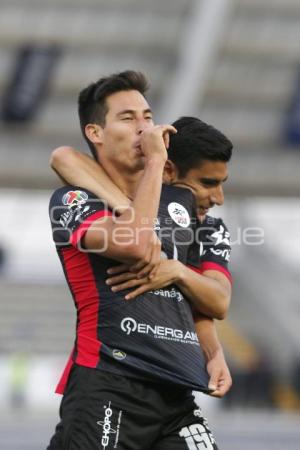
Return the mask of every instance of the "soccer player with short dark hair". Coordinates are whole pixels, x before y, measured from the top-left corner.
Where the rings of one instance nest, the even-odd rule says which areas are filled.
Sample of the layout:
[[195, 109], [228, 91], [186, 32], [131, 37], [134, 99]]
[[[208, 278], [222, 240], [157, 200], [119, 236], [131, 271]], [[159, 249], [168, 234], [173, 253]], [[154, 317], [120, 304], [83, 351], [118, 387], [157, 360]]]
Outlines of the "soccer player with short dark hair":
[[[154, 126], [150, 108], [142, 92], [133, 84], [126, 85], [132, 73], [128, 71], [103, 80], [80, 95], [79, 111], [82, 111], [82, 102], [88, 101], [85, 109], [90, 115], [84, 126], [84, 133], [95, 148], [95, 155], [109, 179], [131, 202], [130, 207], [118, 209], [113, 217], [112, 210], [91, 192], [81, 186], [70, 185], [59, 189], [53, 194], [50, 204], [50, 213], [56, 246], [77, 310], [76, 339], [69, 374], [61, 406], [61, 421], [48, 449], [85, 449], [104, 448], [170, 450], [189, 448], [202, 441], [209, 450], [217, 447], [204, 419], [191, 394], [192, 389], [209, 392], [205, 357], [199, 344], [193, 321], [193, 311], [199, 311], [213, 317], [224, 317], [230, 298], [229, 272], [225, 266], [219, 271], [210, 267], [203, 270], [198, 246], [194, 238], [198, 226], [193, 196], [189, 189], [172, 186], [161, 186], [163, 170], [167, 158], [168, 134], [177, 132], [171, 125]], [[150, 290], [127, 302], [125, 293], [110, 284], [108, 273], [114, 274], [120, 271], [120, 263], [134, 274], [126, 282], [133, 283], [135, 279], [155, 281], [158, 276], [167, 278], [165, 262], [173, 264], [171, 272], [177, 276], [159, 289]], [[220, 202], [216, 195], [227, 176], [226, 162], [222, 171], [217, 162], [207, 206]], [[108, 92], [101, 100], [106, 112], [98, 117], [97, 100], [102, 86]], [[127, 81], [112, 92], [109, 87], [122, 79]], [[153, 228], [161, 238], [158, 244]], [[161, 254], [167, 259], [160, 261]]]

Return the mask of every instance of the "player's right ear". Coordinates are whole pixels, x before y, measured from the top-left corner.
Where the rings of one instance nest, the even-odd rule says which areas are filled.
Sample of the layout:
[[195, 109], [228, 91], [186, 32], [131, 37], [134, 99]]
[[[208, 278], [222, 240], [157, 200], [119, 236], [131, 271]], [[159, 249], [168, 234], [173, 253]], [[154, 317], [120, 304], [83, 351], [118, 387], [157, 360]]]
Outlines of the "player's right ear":
[[103, 129], [100, 125], [93, 123], [89, 124], [88, 123], [85, 127], [85, 133], [87, 138], [94, 144], [102, 144], [103, 142]]
[[177, 181], [178, 177], [178, 172], [177, 168], [174, 163], [170, 160], [168, 159], [165, 164], [164, 168], [163, 177], [163, 182], [166, 184], [171, 184]]

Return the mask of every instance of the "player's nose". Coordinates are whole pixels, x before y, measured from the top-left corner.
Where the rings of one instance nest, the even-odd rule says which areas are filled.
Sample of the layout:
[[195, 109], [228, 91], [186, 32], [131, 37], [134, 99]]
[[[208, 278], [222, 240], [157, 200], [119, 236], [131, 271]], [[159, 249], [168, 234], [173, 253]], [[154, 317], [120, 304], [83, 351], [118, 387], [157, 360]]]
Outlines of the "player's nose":
[[211, 202], [214, 204], [221, 206], [224, 202], [224, 195], [223, 188], [220, 184], [220, 186], [217, 186], [213, 191], [211, 195]]
[[149, 122], [150, 121], [143, 118], [137, 121], [137, 126], [136, 131], [137, 129], [137, 134], [140, 134], [146, 129], [153, 126], [153, 123]]

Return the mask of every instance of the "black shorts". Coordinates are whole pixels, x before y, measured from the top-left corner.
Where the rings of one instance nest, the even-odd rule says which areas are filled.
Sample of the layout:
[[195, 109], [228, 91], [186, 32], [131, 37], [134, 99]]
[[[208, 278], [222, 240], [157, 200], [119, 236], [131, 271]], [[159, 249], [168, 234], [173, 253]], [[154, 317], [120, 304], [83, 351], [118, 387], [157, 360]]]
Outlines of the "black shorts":
[[156, 384], [128, 378], [110, 373], [74, 365], [71, 372], [66, 391], [62, 400], [60, 410], [61, 421], [57, 426], [47, 450], [179, 450], [217, 450], [218, 448], [199, 407], [195, 403], [191, 390], [176, 386]]

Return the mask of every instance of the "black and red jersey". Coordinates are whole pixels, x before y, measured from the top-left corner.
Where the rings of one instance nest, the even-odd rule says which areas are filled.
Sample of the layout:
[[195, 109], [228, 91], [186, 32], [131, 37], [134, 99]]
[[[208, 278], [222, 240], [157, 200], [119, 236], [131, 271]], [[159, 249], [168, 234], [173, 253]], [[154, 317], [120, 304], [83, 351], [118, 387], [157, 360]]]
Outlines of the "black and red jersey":
[[221, 218], [216, 218], [206, 214], [204, 221], [198, 224], [196, 231], [195, 242], [192, 250], [195, 254], [195, 262], [190, 266], [194, 270], [198, 263], [199, 265], [197, 269], [201, 274], [207, 270], [216, 270], [223, 273], [229, 280], [231, 283], [231, 275], [228, 268], [231, 254], [231, 243], [230, 234], [226, 226]]
[[[196, 336], [190, 304], [175, 285], [145, 293], [130, 301], [123, 300], [128, 291], [113, 293], [106, 283], [108, 268], [121, 263], [104, 256], [86, 251], [82, 246], [82, 239], [91, 223], [100, 218], [104, 219], [112, 213], [104, 202], [98, 199], [90, 192], [79, 187], [69, 186], [56, 190], [50, 201], [50, 215], [55, 243], [77, 311], [76, 337], [71, 361], [84, 366], [136, 378], [163, 383], [169, 382], [198, 390], [207, 391], [208, 378], [205, 359]], [[195, 232], [199, 225], [195, 217], [194, 200], [190, 190], [169, 186], [163, 186], [158, 216], [153, 226], [162, 242], [162, 250], [168, 259], [177, 259], [184, 264], [191, 265], [197, 270], [202, 271], [203, 250], [195, 240]], [[221, 261], [220, 267], [225, 267]]]

